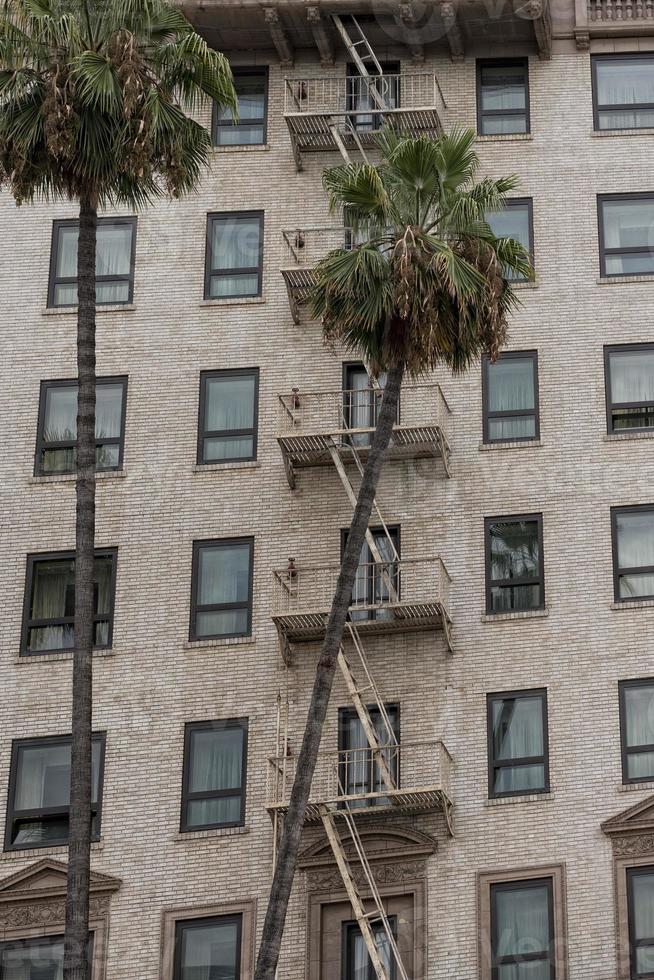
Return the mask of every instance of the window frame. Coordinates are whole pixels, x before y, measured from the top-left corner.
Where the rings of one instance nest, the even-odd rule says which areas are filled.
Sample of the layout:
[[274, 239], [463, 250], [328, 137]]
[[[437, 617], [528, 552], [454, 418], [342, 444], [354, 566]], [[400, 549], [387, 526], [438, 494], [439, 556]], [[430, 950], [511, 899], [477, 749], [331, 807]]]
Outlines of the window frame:
[[264, 112], [260, 122], [263, 130], [263, 137], [261, 142], [253, 143], [244, 143], [222, 144], [217, 142], [218, 131], [225, 128], [229, 128], [238, 131], [244, 127], [260, 124], [258, 119], [241, 122], [235, 124], [231, 121], [221, 122], [218, 117], [215, 101], [212, 106], [211, 137], [213, 149], [222, 150], [226, 148], [256, 146], [266, 146], [268, 134], [269, 84], [269, 65], [263, 66], [238, 66], [232, 67], [232, 73], [235, 80], [240, 77], [264, 77]]
[[[486, 694], [487, 734], [488, 792], [488, 799], [499, 799], [508, 797], [527, 796], [550, 793], [550, 764], [547, 688], [538, 688], [504, 692], [494, 692]], [[520, 757], [504, 760], [495, 760], [493, 753], [493, 730], [492, 707], [494, 702], [537, 697], [541, 698], [543, 730], [543, 743], [544, 751], [542, 756]], [[519, 768], [525, 765], [540, 765], [544, 766], [544, 786], [539, 789], [523, 789], [500, 792], [494, 792], [494, 780], [495, 770], [499, 768]]]
[[176, 919], [174, 923], [173, 944], [173, 980], [181, 980], [182, 974], [182, 948], [181, 935], [185, 928], [204, 928], [213, 923], [221, 921], [233, 921], [237, 923], [236, 959], [237, 963], [237, 971], [235, 980], [240, 980], [243, 972], [243, 912], [237, 912], [230, 914], [223, 914], [203, 916], [185, 919], [181, 918]]
[[[259, 398], [260, 371], [257, 366], [252, 368], [242, 368], [200, 371], [200, 387], [198, 421], [197, 466], [219, 466], [227, 463], [242, 462], [252, 462], [257, 460], [258, 446]], [[207, 384], [210, 380], [226, 378], [254, 377], [253, 424], [253, 429], [204, 430], [204, 425], [207, 403]], [[253, 453], [249, 456], [235, 456], [217, 460], [204, 460], [204, 441], [211, 438], [233, 437], [234, 436], [252, 437], [253, 443]]]
[[[490, 411], [488, 407], [490, 388], [489, 370], [491, 366], [490, 358], [484, 354], [482, 358], [482, 438], [485, 445], [520, 442], [532, 442], [540, 440], [540, 425], [538, 359], [538, 350], [527, 350], [525, 351], [503, 351], [497, 360], [514, 360], [531, 358], [532, 362], [534, 391], [534, 410], [526, 410]], [[534, 416], [535, 424], [535, 432], [533, 436], [516, 437], [509, 439], [494, 439], [490, 437], [490, 421], [497, 419]]]
[[[338, 707], [338, 722], [337, 745], [339, 756], [339, 781], [342, 786], [340, 753], [347, 751], [356, 751], [347, 748], [346, 741], [347, 722], [358, 717], [355, 707]], [[391, 713], [394, 712], [396, 722], [394, 734], [398, 745], [401, 749], [401, 705], [399, 701], [384, 702], [384, 707], [392, 723]], [[389, 770], [395, 770], [394, 776], [397, 788], [401, 788], [401, 751], [395, 753], [395, 760], [391, 759]], [[375, 792], [369, 770], [366, 776], [366, 793]], [[374, 808], [374, 800], [370, 799], [357, 803], [357, 808], [364, 809], [364, 802], [367, 807]], [[370, 703], [366, 709], [371, 716], [379, 711], [376, 705]]]
[[[56, 648], [47, 650], [31, 651], [28, 648], [29, 631], [40, 626], [57, 625], [74, 625], [74, 617], [58, 617], [52, 620], [31, 620], [30, 614], [32, 595], [34, 566], [41, 561], [62, 561], [75, 560], [75, 550], [31, 553], [26, 556], [26, 572], [20, 650], [20, 657], [36, 657], [55, 654], [72, 654], [73, 648]], [[112, 561], [112, 573], [110, 587], [110, 609], [108, 615], [94, 614], [94, 624], [108, 620], [108, 639], [107, 644], [92, 647], [96, 650], [112, 649], [114, 622], [118, 547], [95, 547], [94, 558], [110, 557]]]
[[[367, 603], [358, 603], [354, 601], [356, 581], [350, 601], [348, 620], [353, 612], [366, 612], [366, 620], [355, 620], [355, 622], [369, 622], [378, 620], [378, 612], [384, 612], [383, 607], [379, 609], [365, 608], [374, 604], [377, 581], [377, 577], [374, 566], [377, 564], [372, 554], [367, 539], [362, 546], [369, 551], [369, 561], [362, 563], [369, 566], [366, 579]], [[401, 568], [402, 554], [401, 541], [402, 543], [401, 524], [388, 524], [385, 528], [379, 525], [369, 526], [368, 529], [373, 536], [378, 535], [386, 536], [387, 531], [393, 541], [398, 558], [382, 564], [397, 565], [395, 572], [393, 584], [397, 596], [401, 601], [401, 584], [402, 572]], [[342, 528], [340, 535], [340, 561], [343, 557], [349, 532], [348, 528]], [[357, 610], [357, 605], [364, 606], [364, 610]], [[357, 562], [357, 574], [361, 563]], [[390, 602], [389, 598], [386, 602]]]
[[[55, 388], [61, 388], [78, 387], [78, 379], [56, 379], [54, 380], [41, 380], [40, 387], [34, 469], [34, 476], [56, 477], [75, 473], [74, 469], [51, 474], [43, 472], [41, 462], [42, 453], [46, 450], [76, 448], [76, 440], [67, 440], [55, 443], [46, 443], [44, 437], [46, 401], [48, 390]], [[96, 465], [96, 472], [120, 472], [123, 468], [128, 384], [128, 375], [105, 377], [96, 378], [96, 392], [98, 386], [107, 385], [122, 385], [121, 427], [120, 436], [100, 440], [96, 439], [96, 449], [102, 445], [119, 445], [118, 463], [116, 467], [98, 470]]]
[[612, 397], [611, 374], [610, 370], [611, 354], [616, 354], [628, 352], [649, 351], [654, 355], [654, 343], [643, 342], [630, 344], [604, 345], [605, 397], [607, 424], [607, 434], [627, 435], [631, 433], [648, 432], [654, 432], [654, 425], [647, 427], [630, 427], [622, 429], [614, 429], [612, 416], [614, 410], [621, 409], [651, 408], [654, 416], [654, 401], [646, 402], [613, 402]]
[[629, 680], [618, 681], [620, 738], [621, 752], [622, 778], [622, 785], [635, 784], [652, 781], [652, 775], [637, 777], [628, 777], [628, 758], [630, 754], [637, 754], [654, 753], [654, 742], [630, 747], [627, 742], [627, 724], [626, 691], [631, 689], [646, 688], [651, 688], [654, 694], [654, 678], [640, 678]]
[[[490, 894], [491, 980], [498, 980], [500, 966], [524, 962], [549, 962], [551, 980], [556, 980], [556, 931], [554, 895], [555, 885], [553, 876], [547, 876], [518, 880], [497, 881], [490, 884]], [[549, 949], [545, 958], [542, 954], [530, 953], [499, 957], [495, 953], [498, 936], [497, 895], [502, 892], [520, 890], [531, 887], [539, 888], [547, 886], [549, 929]]]
[[[254, 536], [240, 536], [236, 537], [198, 540], [193, 542], [191, 587], [190, 619], [189, 638], [190, 642], [199, 642], [252, 636], [253, 604], [254, 552]], [[209, 604], [200, 606], [197, 602], [199, 579], [199, 558], [201, 550], [206, 547], [228, 546], [239, 544], [249, 544], [249, 598], [247, 602]], [[247, 608], [248, 612], [247, 632], [198, 636], [196, 630], [196, 620], [198, 612], [226, 611]]]
[[[56, 735], [52, 736], [31, 737], [12, 740], [4, 843], [4, 852], [29, 850], [45, 847], [68, 846], [69, 836], [65, 841], [51, 840], [28, 844], [24, 842], [12, 843], [13, 828], [17, 813], [21, 815], [20, 819], [41, 819], [45, 816], [55, 816], [65, 814], [70, 820], [70, 801], [67, 807], [45, 807], [17, 811], [14, 804], [16, 795], [19, 752], [21, 747], [49, 745], [70, 745], [72, 751], [72, 735]], [[106, 750], [106, 731], [93, 731], [92, 740], [100, 743], [100, 752], [98, 776], [98, 800], [91, 814], [95, 816], [95, 833], [92, 832], [91, 841], [101, 840], [101, 829]]]
[[[77, 285], [78, 276], [57, 278], [56, 272], [59, 242], [59, 230], [64, 227], [79, 227], [79, 219], [75, 218], [57, 219], [53, 221], [50, 256], [47, 308], [76, 310], [78, 304], [55, 304], [55, 293], [57, 285]], [[130, 271], [128, 275], [118, 276], [96, 276], [96, 285], [99, 283], [128, 282], [128, 300], [106, 303], [97, 303], [98, 307], [109, 306], [130, 306], [134, 300], [135, 254], [136, 256], [137, 216], [106, 217], [98, 218], [98, 227], [108, 224], [129, 224], [132, 228], [130, 264]]]
[[[205, 260], [204, 301], [227, 301], [241, 299], [254, 299], [262, 297], [263, 285], [263, 266], [265, 213], [262, 209], [249, 211], [233, 211], [213, 212], [207, 213]], [[214, 223], [221, 220], [230, 219], [239, 220], [257, 218], [259, 223], [259, 240], [258, 263], [257, 267], [239, 267], [220, 269], [213, 268], [212, 239]], [[257, 293], [236, 293], [223, 296], [211, 296], [211, 279], [216, 276], [227, 278], [231, 276], [242, 275], [256, 275], [258, 279]]]
[[528, 277], [512, 277], [507, 280], [511, 283], [516, 284], [534, 282], [535, 276], [535, 255], [534, 236], [533, 213], [533, 197], [521, 197], [517, 198], [509, 198], [505, 199], [502, 210], [509, 210], [527, 206], [529, 246], [527, 252], [529, 256], [532, 269], [532, 275]]
[[[184, 733], [180, 833], [190, 833], [213, 829], [238, 827], [245, 825], [247, 786], [247, 776], [249, 721], [247, 717], [218, 720], [186, 723]], [[215, 790], [207, 793], [193, 792], [189, 790], [190, 774], [190, 756], [193, 732], [222, 730], [240, 729], [243, 736], [243, 743], [240, 792], [232, 790]], [[238, 821], [198, 825], [191, 825], [188, 821], [188, 804], [195, 800], [204, 800], [238, 796], [240, 796], [240, 815]]]
[[602, 62], [606, 63], [622, 61], [641, 62], [651, 62], [654, 67], [654, 52], [638, 52], [623, 52], [595, 54], [591, 54], [591, 76], [592, 88], [593, 122], [594, 131], [605, 132], [629, 132], [634, 130], [646, 130], [652, 127], [601, 127], [599, 123], [600, 112], [614, 111], [616, 112], [632, 110], [649, 110], [654, 112], [654, 103], [610, 104], [598, 104], [598, 88], [597, 65]]
[[[341, 946], [342, 956], [341, 977], [345, 980], [356, 980], [351, 969], [351, 961], [350, 956], [352, 944], [352, 937], [361, 932], [357, 920], [350, 920], [341, 921]], [[398, 935], [398, 929], [397, 914], [386, 915], [396, 942]], [[368, 976], [365, 980], [376, 980], [375, 970], [368, 956]], [[391, 968], [389, 980], [396, 980], [397, 975], [395, 958], [391, 956]], [[374, 924], [370, 925], [374, 935]], [[385, 934], [383, 925], [380, 930]]]
[[[543, 536], [543, 516], [540, 512], [528, 514], [484, 517], [485, 586], [485, 599], [486, 603], [485, 612], [486, 616], [494, 616], [518, 613], [531, 613], [546, 609]], [[491, 538], [490, 529], [495, 524], [500, 523], [521, 522], [536, 522], [537, 526], [539, 549], [538, 578], [524, 577], [510, 579], [492, 580], [490, 576], [491, 572]], [[541, 601], [539, 605], [524, 610], [506, 609], [492, 609], [491, 591], [493, 587], [507, 587], [511, 585], [515, 586], [526, 585], [540, 585]]]
[[654, 598], [654, 594], [638, 596], [628, 598], [620, 596], [620, 580], [621, 576], [632, 574], [654, 574], [654, 565], [620, 568], [618, 564], [618, 544], [617, 517], [622, 514], [629, 513], [651, 513], [654, 521], [654, 504], [647, 504], [643, 505], [621, 506], [610, 507], [611, 518], [611, 532], [614, 602], [621, 604], [648, 601]]
[[599, 256], [600, 260], [600, 278], [604, 279], [617, 278], [654, 278], [654, 271], [637, 273], [627, 273], [623, 272], [609, 273], [606, 269], [606, 258], [614, 255], [637, 254], [649, 253], [650, 249], [646, 247], [605, 248], [604, 219], [604, 203], [634, 202], [648, 200], [654, 205], [654, 191], [646, 192], [607, 194], [597, 194]]
[[[531, 131], [529, 70], [529, 58], [525, 56], [514, 58], [481, 58], [476, 60], [476, 96], [477, 136], [492, 137], [498, 139], [529, 135]], [[524, 71], [525, 105], [525, 110], [482, 110], [482, 87], [483, 69], [489, 67], [518, 67], [522, 67]], [[485, 116], [508, 116], [506, 115], [525, 116], [525, 131], [515, 131], [510, 133], [490, 134], [483, 132], [483, 121]]]
[[649, 864], [626, 866], [626, 878], [627, 918], [629, 963], [629, 969], [631, 980], [649, 980], [654, 977], [654, 970], [646, 973], [637, 973], [635, 951], [641, 944], [650, 947], [654, 945], [654, 935], [648, 940], [636, 940], [634, 936], [634, 913], [635, 909], [633, 883], [635, 878], [642, 875], [654, 876], [654, 862]]

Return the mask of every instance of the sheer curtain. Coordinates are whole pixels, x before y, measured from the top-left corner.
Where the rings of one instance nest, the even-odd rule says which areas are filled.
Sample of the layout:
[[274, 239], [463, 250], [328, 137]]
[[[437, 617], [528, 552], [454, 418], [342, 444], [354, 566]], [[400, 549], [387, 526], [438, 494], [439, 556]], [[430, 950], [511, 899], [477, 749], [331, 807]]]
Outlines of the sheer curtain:
[[[352, 980], [374, 980], [375, 975], [365, 943], [361, 932], [357, 929], [351, 937], [352, 944], [351, 948], [352, 952], [351, 975]], [[387, 974], [391, 980], [395, 980], [396, 972], [387, 936], [382, 926], [375, 926], [373, 929], [376, 947]]]
[[[74, 562], [70, 560], [38, 561], [34, 566], [30, 619], [35, 620], [57, 619], [74, 615]], [[35, 627], [30, 630], [28, 645], [30, 650], [43, 650], [67, 648], [73, 646], [73, 623], [66, 625], [56, 625]]]
[[238, 934], [238, 926], [234, 921], [224, 922], [215, 921], [207, 925], [184, 929], [182, 937], [182, 957], [181, 980], [237, 980], [240, 966], [237, 962]]
[[[357, 74], [354, 66], [348, 66], [349, 75], [347, 80], [348, 102], [348, 110], [359, 113], [353, 120], [357, 130], [372, 131], [380, 128], [383, 123], [383, 112], [373, 110], [379, 110], [379, 104], [371, 93], [373, 86], [387, 108], [392, 109], [399, 107], [399, 78], [400, 66], [396, 63], [382, 63], [383, 76], [377, 76], [363, 77]], [[371, 110], [368, 114], [365, 110]]]
[[[131, 265], [132, 229], [131, 224], [115, 224], [103, 223], [98, 225], [98, 237], [96, 261], [96, 276], [129, 277]], [[119, 281], [115, 283], [97, 283], [97, 302], [104, 304], [128, 302], [129, 296], [129, 282]]]
[[64, 946], [63, 939], [50, 942], [29, 945], [29, 939], [22, 948], [14, 946], [0, 954], [0, 975], [3, 980], [63, 980], [63, 958]]
[[[627, 749], [640, 746], [654, 746], [654, 687], [629, 687], [624, 690], [626, 739]], [[627, 765], [629, 778], [654, 778], [654, 751], [631, 753], [627, 750]]]
[[[255, 381], [254, 377], [243, 376], [228, 378], [207, 379], [205, 419], [205, 432], [225, 432], [236, 429], [254, 429], [254, 403]], [[208, 461], [239, 457], [249, 457], [253, 455], [253, 435], [235, 436], [225, 435], [205, 438], [204, 459]]]
[[[497, 921], [495, 925], [496, 946], [494, 951], [496, 958], [510, 956], [520, 958], [527, 954], [548, 953], [550, 943], [549, 892], [546, 885], [522, 888], [500, 889], [495, 894], [495, 906]], [[513, 966], [500, 967], [498, 974], [504, 980], [550, 980], [551, 975], [549, 959], [527, 961], [522, 970]]]
[[643, 941], [650, 941], [649, 944], [637, 947], [635, 951], [636, 955], [636, 963], [638, 975], [644, 975], [654, 971], [654, 874], [650, 873], [632, 874], [633, 900], [633, 939]]
[[[212, 270], [222, 270], [255, 269], [259, 267], [260, 244], [260, 225], [258, 217], [252, 218], [228, 219], [214, 220], [212, 225], [211, 242]], [[259, 274], [237, 273], [232, 274], [214, 275], [211, 280], [211, 297], [236, 295], [257, 295], [259, 284]]]
[[511, 766], [511, 759], [538, 757], [544, 755], [542, 702], [541, 698], [515, 698], [492, 702], [493, 738], [493, 754], [495, 763], [506, 761], [507, 765], [494, 770], [494, 792], [501, 793], [522, 790], [542, 789], [544, 784], [544, 765], [540, 763], [529, 765]]
[[[199, 606], [226, 603], [248, 602], [250, 575], [250, 548], [247, 543], [204, 548], [200, 551], [198, 601]], [[200, 635], [243, 632], [247, 629], [248, 613], [246, 608], [199, 612], [197, 616], [197, 630]]]
[[[619, 568], [654, 567], [654, 513], [634, 513], [618, 514], [616, 520]], [[646, 573], [620, 574], [620, 597], [629, 598], [654, 595], [654, 573]]]
[[[535, 411], [534, 368], [532, 359], [505, 358], [488, 365], [488, 412]], [[535, 415], [500, 418], [489, 418], [489, 435], [494, 440], [535, 437]]]
[[[343, 791], [349, 795], [363, 794], [369, 792], [383, 792], [385, 784], [381, 776], [379, 765], [375, 761], [367, 738], [358, 716], [352, 715], [347, 717], [343, 749], [349, 750], [344, 772], [341, 779]], [[391, 738], [379, 710], [370, 710], [370, 716], [379, 744], [385, 746], [390, 744]], [[397, 781], [398, 761], [396, 748], [389, 748], [384, 750], [385, 761], [395, 781]], [[396, 740], [399, 739], [397, 711], [392, 708], [387, 712]], [[389, 802], [385, 796], [374, 801], [356, 801], [349, 806], [385, 805]]]
[[613, 403], [641, 403], [654, 401], [654, 352], [648, 351], [619, 351], [610, 353], [610, 364], [611, 398]]
[[611, 61], [600, 61], [596, 63], [597, 77], [597, 101], [599, 106], [616, 106], [616, 109], [601, 109], [599, 113], [600, 128], [614, 129], [654, 127], [654, 110], [645, 108], [632, 110], [628, 107], [637, 104], [654, 104], [654, 61], [640, 62], [631, 59], [627, 61], [615, 59]]
[[603, 201], [603, 218], [604, 244], [606, 249], [624, 249], [633, 248], [641, 250], [633, 253], [606, 255], [605, 260], [606, 270], [609, 275], [646, 273], [654, 270], [654, 203], [643, 200], [633, 202], [623, 201]]
[[237, 822], [240, 818], [243, 747], [243, 732], [241, 728], [219, 730], [195, 731], [192, 735], [189, 791], [193, 793], [211, 792], [218, 790], [236, 790], [235, 796], [201, 800], [190, 800], [188, 806], [188, 823], [194, 826], [208, 824]]

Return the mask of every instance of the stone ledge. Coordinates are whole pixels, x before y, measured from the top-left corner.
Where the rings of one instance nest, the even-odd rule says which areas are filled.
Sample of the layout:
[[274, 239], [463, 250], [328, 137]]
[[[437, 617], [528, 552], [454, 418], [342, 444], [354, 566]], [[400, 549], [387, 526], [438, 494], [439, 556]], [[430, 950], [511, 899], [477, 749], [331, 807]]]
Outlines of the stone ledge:
[[641, 790], [646, 790], [650, 792], [654, 791], [654, 781], [642, 781], [644, 782], [625, 783], [618, 785], [618, 792], [631, 792]]
[[[100, 315], [108, 313], [129, 312], [135, 312], [137, 308], [135, 304], [112, 304], [98, 306], [95, 314]], [[77, 307], [48, 307], [42, 310], [42, 315], [50, 316], [62, 315], [77, 316]]]
[[639, 600], [616, 602], [611, 603], [610, 608], [613, 610], [619, 610], [649, 608], [654, 607], [654, 598], [653, 598]]
[[187, 640], [184, 644], [184, 649], [188, 651], [205, 648], [220, 647], [235, 645], [242, 645], [253, 644], [257, 641], [255, 635], [240, 637], [232, 637], [202, 640]]
[[477, 142], [489, 143], [500, 142], [527, 142], [533, 140], [533, 133], [516, 133], [514, 134], [477, 134], [476, 139]]
[[[13, 661], [16, 664], [42, 663], [63, 662], [72, 662], [74, 654], [72, 650], [67, 651], [46, 653], [41, 654], [37, 653], [16, 656]], [[93, 658], [106, 658], [115, 656], [116, 652], [114, 648], [108, 649], [93, 650]]]
[[592, 138], [606, 138], [628, 136], [626, 137], [637, 136], [650, 136], [654, 135], [654, 128], [638, 128], [634, 129], [599, 130], [592, 130], [590, 134]]
[[523, 280], [512, 282], [510, 284], [514, 290], [535, 289], [539, 288], [541, 282], [537, 279], [531, 279], [529, 280]]
[[486, 443], [479, 442], [479, 451], [513, 450], [511, 449], [541, 448], [544, 445], [541, 440], [522, 440], [520, 441], [513, 441]]
[[654, 430], [650, 431], [636, 432], [625, 431], [625, 432], [607, 434], [603, 436], [603, 442], [618, 442], [628, 440], [643, 440], [654, 439]]
[[[0, 852], [0, 861], [26, 861], [24, 860], [36, 861], [41, 858], [49, 856], [62, 855], [67, 855], [68, 851], [68, 845], [40, 846], [29, 848], [9, 850]], [[98, 841], [91, 842], [91, 852], [101, 852], [104, 848], [104, 839], [102, 838]]]
[[244, 297], [225, 297], [202, 300], [200, 304], [200, 308], [207, 308], [227, 306], [246, 305], [260, 305], [266, 302], [265, 296], [246, 296]]
[[[33, 485], [44, 485], [60, 483], [74, 483], [77, 478], [76, 473], [68, 473], [64, 474], [60, 474], [33, 476], [28, 477], [28, 484]], [[127, 477], [127, 471], [124, 469], [113, 471], [107, 471], [96, 473], [96, 481], [116, 479], [123, 479]]]
[[544, 792], [542, 793], [535, 793], [516, 796], [509, 796], [493, 798], [489, 798], [484, 802], [484, 806], [489, 807], [512, 804], [531, 803], [553, 800], [555, 799], [555, 794], [551, 792]]
[[259, 152], [269, 152], [272, 148], [270, 144], [266, 143], [267, 144], [234, 144], [222, 146], [212, 146], [212, 155], [214, 154], [219, 155], [225, 153], [229, 153], [244, 152], [248, 153]]
[[543, 609], [522, 611], [488, 614], [483, 614], [481, 618], [481, 623], [513, 621], [543, 618], [548, 617], [549, 613], [549, 606]]
[[257, 460], [249, 460], [240, 462], [236, 461], [221, 463], [195, 464], [193, 467], [193, 473], [212, 472], [217, 472], [227, 470], [260, 469], [262, 464]]
[[228, 837], [242, 836], [250, 833], [250, 826], [238, 826], [240, 827], [222, 828], [217, 828], [201, 831], [180, 832], [171, 839], [175, 842], [194, 841], [203, 839], [230, 838]]
[[654, 274], [649, 274], [645, 275], [629, 275], [621, 276], [597, 277], [596, 284], [600, 285], [634, 283], [650, 283], [654, 282]]

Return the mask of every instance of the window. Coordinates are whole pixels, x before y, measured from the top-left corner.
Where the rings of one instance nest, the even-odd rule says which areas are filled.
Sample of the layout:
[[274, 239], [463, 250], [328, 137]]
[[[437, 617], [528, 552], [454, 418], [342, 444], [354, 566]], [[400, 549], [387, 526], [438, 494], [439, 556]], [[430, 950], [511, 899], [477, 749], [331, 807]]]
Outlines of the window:
[[[6, 829], [5, 850], [29, 848], [43, 846], [63, 845], [67, 844], [70, 794], [71, 736], [62, 736], [14, 741], [12, 747], [7, 824]], [[104, 761], [105, 734], [94, 734], [92, 744], [92, 833], [93, 839], [99, 839]]]
[[654, 976], [654, 867], [643, 866], [635, 868], [627, 868], [627, 895], [631, 976], [632, 980], [648, 980]]
[[[347, 428], [358, 429], [375, 429], [381, 405], [386, 378], [385, 373], [378, 378], [378, 386], [374, 388], [364, 364], [357, 362], [343, 364], [344, 406], [344, 420]], [[366, 448], [371, 445], [373, 432], [359, 432], [346, 437], [347, 443], [358, 448]]]
[[[351, 621], [381, 620], [393, 618], [392, 610], [382, 607], [392, 601], [391, 591], [399, 595], [400, 579], [395, 553], [400, 554], [400, 529], [396, 526], [388, 528], [388, 536], [383, 528], [371, 528], [375, 543], [383, 562], [376, 562], [367, 542], [363, 545], [351, 599], [351, 606], [359, 605], [365, 608], [350, 611]], [[342, 552], [345, 547], [347, 532], [343, 531], [342, 536]]]
[[208, 216], [205, 285], [205, 299], [256, 296], [261, 295], [262, 281], [263, 235], [263, 212], [214, 214]]
[[[496, 238], [511, 238], [521, 244], [529, 256], [533, 266], [533, 221], [532, 202], [531, 198], [507, 200], [502, 209], [485, 213], [485, 218]], [[510, 281], [526, 281], [525, 277], [510, 272], [510, 270], [505, 270], [505, 274]]]
[[609, 433], [624, 431], [645, 431], [654, 427], [654, 345], [642, 344], [605, 347], [605, 376], [607, 415], [607, 428]]
[[538, 357], [535, 351], [503, 353], [493, 364], [487, 357], [482, 360], [483, 438], [485, 443], [537, 440], [540, 436], [538, 389]]
[[[25, 601], [22, 653], [28, 655], [72, 649], [74, 645], [75, 556], [73, 552], [55, 553], [28, 556]], [[116, 565], [116, 549], [104, 549], [95, 551], [94, 611], [95, 629], [95, 647], [100, 648], [110, 647], [112, 639]]]
[[383, 62], [381, 65], [383, 76], [361, 76], [355, 64], [351, 63], [347, 65], [347, 112], [355, 113], [353, 120], [356, 130], [363, 132], [371, 132], [381, 129], [385, 118], [381, 112], [366, 112], [379, 107], [381, 103], [389, 109], [400, 108], [400, 71], [401, 67], [399, 62]]
[[264, 68], [233, 68], [234, 84], [238, 100], [239, 123], [234, 124], [231, 109], [222, 107], [218, 109], [214, 103], [213, 120], [213, 142], [215, 146], [266, 144], [268, 82], [268, 69]]
[[[134, 264], [136, 231], [136, 218], [108, 218], [98, 220], [96, 262], [96, 301], [98, 305], [132, 303], [133, 297]], [[48, 307], [77, 306], [77, 251], [79, 222], [75, 220], [54, 221], [52, 247]]]
[[621, 681], [619, 688], [623, 783], [629, 783], [647, 781], [654, 779], [654, 679]]
[[511, 60], [477, 60], [477, 101], [478, 131], [480, 135], [501, 135], [530, 133], [528, 71], [528, 59], [513, 59]]
[[193, 560], [192, 605], [190, 636], [191, 640], [251, 635], [252, 599], [253, 538], [195, 542]]
[[[48, 381], [41, 384], [35, 467], [35, 475], [49, 475], [75, 472], [77, 426], [77, 381]], [[96, 391], [96, 470], [101, 471], [121, 469], [124, 443], [125, 409], [127, 385], [127, 378], [105, 378], [97, 380]]]
[[0, 977], [9, 980], [41, 980], [63, 980], [64, 935], [40, 938], [31, 938], [0, 944]]
[[647, 128], [654, 128], [654, 54], [628, 54], [624, 55], [599, 55], [591, 57], [592, 69], [594, 117], [595, 130], [613, 130]]
[[544, 608], [544, 580], [541, 515], [528, 515], [519, 517], [491, 518], [485, 520], [486, 544], [486, 610], [489, 614], [502, 612], [535, 610]]
[[611, 508], [612, 521], [614, 596], [616, 602], [635, 601], [654, 597], [654, 506], [649, 505], [625, 508]]
[[[357, 922], [343, 922], [343, 965], [342, 976], [343, 980], [376, 980], [376, 973], [372, 963], [364, 940]], [[381, 922], [372, 922], [372, 929], [377, 949], [389, 980], [396, 980], [396, 959], [392, 953], [387, 934]], [[393, 936], [397, 940], [397, 916], [388, 916], [388, 922]]]
[[[341, 754], [339, 766], [339, 787], [341, 795], [365, 797], [375, 793], [383, 793], [387, 786], [381, 776], [380, 768], [374, 757], [360, 720], [355, 709], [339, 709], [339, 750]], [[388, 729], [379, 709], [369, 705], [368, 710], [380, 747], [390, 745], [391, 741]], [[397, 748], [393, 747], [384, 750], [384, 758], [397, 787], [399, 772]], [[399, 721], [399, 704], [385, 705], [386, 713], [397, 744], [400, 738]], [[349, 803], [350, 808], [365, 806], [389, 805], [388, 797], [374, 797], [369, 799], [354, 800]]]
[[535, 879], [491, 884], [491, 902], [492, 980], [506, 980], [510, 978], [536, 980], [555, 980], [553, 885], [552, 878]]
[[187, 724], [185, 732], [183, 794], [181, 828], [182, 832], [202, 829], [238, 826], [244, 824], [247, 744], [247, 719], [235, 719], [231, 720]]
[[259, 374], [258, 369], [205, 372], [201, 374], [198, 453], [198, 464], [217, 463], [242, 460], [255, 460], [257, 453], [258, 391]]
[[545, 689], [512, 693], [487, 695], [488, 734], [489, 797], [494, 798], [503, 796], [522, 795], [549, 791], [547, 702]]
[[174, 980], [239, 980], [241, 976], [241, 950], [242, 914], [230, 916], [220, 916], [177, 921], [175, 931]]
[[600, 259], [600, 274], [605, 277], [650, 274], [654, 272], [654, 195], [648, 193], [623, 196], [613, 195], [598, 196]]

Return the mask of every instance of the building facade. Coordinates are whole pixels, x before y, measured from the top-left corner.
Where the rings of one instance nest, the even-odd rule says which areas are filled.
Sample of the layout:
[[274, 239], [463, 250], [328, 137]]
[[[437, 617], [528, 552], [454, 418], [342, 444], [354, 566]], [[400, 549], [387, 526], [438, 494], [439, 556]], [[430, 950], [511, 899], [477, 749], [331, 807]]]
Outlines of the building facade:
[[[373, 152], [370, 135], [385, 124], [433, 134], [456, 125], [476, 128], [481, 177], [518, 173], [521, 186], [491, 223], [524, 241], [533, 254], [534, 279], [515, 284], [521, 301], [502, 359], [453, 380], [445, 371], [404, 388], [395, 439], [382, 475], [372, 537], [358, 576], [351, 619], [375, 687], [368, 710], [384, 756], [370, 748], [342, 672], [336, 678], [278, 973], [285, 980], [360, 980], [374, 974], [318, 809], [346, 798], [401, 959], [378, 934], [388, 977], [440, 980], [625, 980], [654, 977], [654, 252], [654, 22], [651, 0], [585, 0], [495, 4], [189, 0], [185, 10], [210, 43], [227, 53], [236, 72], [242, 114], [238, 127], [206, 110], [216, 149], [198, 194], [140, 213], [103, 214], [98, 271], [97, 649], [94, 662], [96, 808], [91, 911], [95, 980], [246, 980], [252, 977], [279, 829], [304, 725], [326, 608], [352, 510], [338, 464], [355, 487], [378, 397], [361, 367], [341, 351], [326, 350], [304, 302], [314, 260], [347, 237], [341, 217], [330, 214], [320, 178], [325, 167]], [[65, 881], [70, 720], [75, 421], [75, 208], [67, 203], [21, 207], [0, 195], [0, 316], [4, 350], [0, 407], [7, 439], [1, 462], [0, 810], [6, 817], [0, 865], [0, 978], [59, 977]], [[332, 14], [354, 41], [353, 12], [384, 74], [376, 83], [362, 74]], [[371, 891], [345, 833], [342, 842], [366, 909]], [[396, 790], [379, 774], [387, 765]]]

